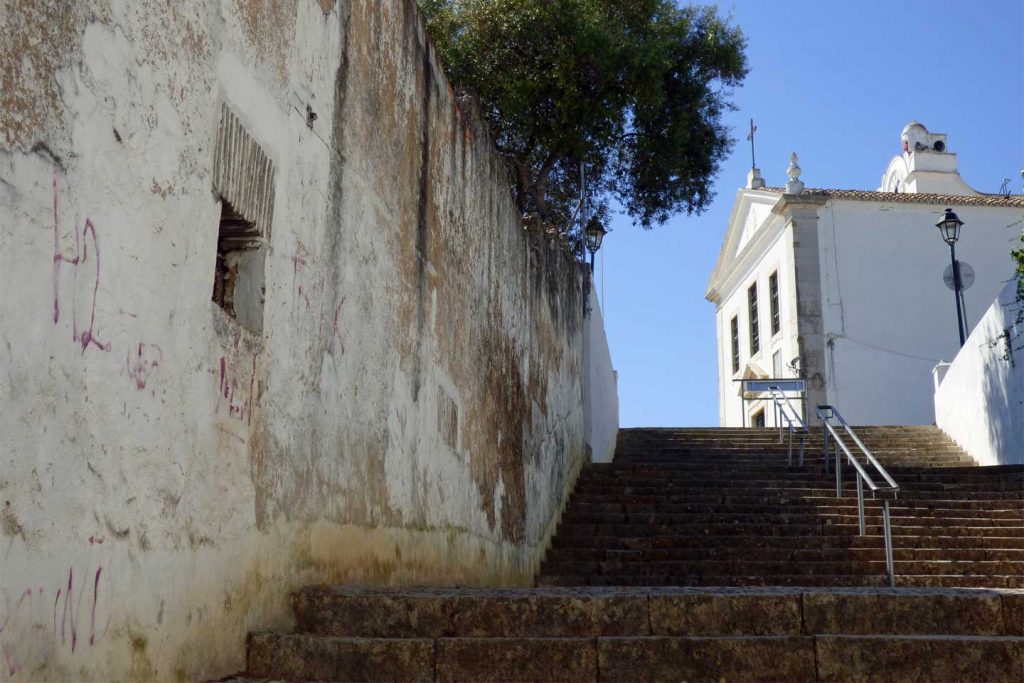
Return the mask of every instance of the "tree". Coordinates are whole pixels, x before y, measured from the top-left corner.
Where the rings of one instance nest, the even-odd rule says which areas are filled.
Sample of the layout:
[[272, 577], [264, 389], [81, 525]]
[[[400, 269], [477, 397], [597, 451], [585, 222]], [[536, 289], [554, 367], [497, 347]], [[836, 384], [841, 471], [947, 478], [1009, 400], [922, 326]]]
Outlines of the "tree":
[[585, 168], [588, 213], [606, 217], [610, 201], [617, 200], [633, 220], [646, 228], [665, 222], [674, 212], [701, 213], [714, 196], [711, 183], [733, 142], [721, 118], [732, 106], [727, 98], [747, 73], [742, 32], [717, 15], [715, 7], [678, 7], [669, 0], [418, 0], [430, 34], [453, 87], [475, 94], [508, 168], [514, 198], [522, 215], [537, 214], [546, 226], [569, 224], [580, 195], [580, 165]]

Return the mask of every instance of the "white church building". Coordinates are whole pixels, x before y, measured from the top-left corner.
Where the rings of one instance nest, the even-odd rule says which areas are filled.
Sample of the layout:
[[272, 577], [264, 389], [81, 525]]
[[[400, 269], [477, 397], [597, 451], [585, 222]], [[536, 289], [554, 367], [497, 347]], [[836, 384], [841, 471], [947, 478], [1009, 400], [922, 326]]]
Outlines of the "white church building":
[[757, 168], [750, 170], [747, 186], [738, 190], [720, 254], [704, 296], [715, 305], [719, 377], [719, 425], [773, 425], [773, 408], [761, 394], [742, 396], [740, 378], [806, 378], [808, 418], [814, 424], [814, 406], [827, 403], [836, 406], [851, 424], [931, 424], [935, 422], [932, 370], [939, 361], [953, 359], [960, 347], [955, 293], [944, 283], [944, 270], [951, 266], [950, 249], [935, 226], [950, 207], [964, 223], [956, 249], [966, 287], [963, 298], [967, 331], [971, 330], [1012, 275], [1011, 242], [1019, 237], [1024, 208], [1024, 196], [982, 194], [969, 187], [958, 174], [956, 154], [949, 151], [945, 134], [929, 133], [921, 123], [911, 122], [901, 133], [902, 152], [890, 161], [877, 191], [804, 188], [795, 154], [791, 160], [786, 188], [766, 187]]

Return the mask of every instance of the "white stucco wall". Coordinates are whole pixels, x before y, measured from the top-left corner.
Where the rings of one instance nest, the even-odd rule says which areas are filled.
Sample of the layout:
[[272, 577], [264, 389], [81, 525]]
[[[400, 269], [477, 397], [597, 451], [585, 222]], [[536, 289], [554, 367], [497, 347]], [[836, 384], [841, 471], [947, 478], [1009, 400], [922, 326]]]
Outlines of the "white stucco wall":
[[947, 370], [934, 396], [935, 423], [982, 465], [1024, 464], [1024, 323], [1018, 322], [1018, 313], [1024, 304], [1016, 301], [1016, 282], [1009, 282], [987, 310]]
[[589, 289], [588, 302], [589, 309], [585, 322], [584, 355], [586, 370], [586, 382], [584, 386], [584, 426], [593, 462], [604, 463], [611, 462], [614, 456], [619, 425], [619, 408], [617, 388], [617, 374], [614, 369], [595, 286], [591, 285]]
[[[828, 398], [853, 424], [930, 424], [934, 422], [931, 369], [939, 359], [951, 359], [959, 348], [954, 293], [943, 284], [942, 272], [950, 263], [949, 249], [934, 227], [946, 206], [922, 204], [830, 200], [818, 213]], [[953, 205], [965, 225], [957, 249], [957, 258], [974, 266], [977, 281], [964, 293], [969, 327], [975, 326], [1012, 271], [1009, 240], [1015, 235], [1007, 226], [1020, 218], [1021, 209]]]
[[[582, 288], [577, 265], [556, 246], [524, 232], [508, 191], [507, 176], [478, 117], [456, 100], [427, 42], [412, 0], [206, 0], [111, 2], [28, 0], [2, 6], [0, 51], [5, 90], [0, 128], [0, 526], [0, 676], [17, 680], [208, 680], [241, 670], [246, 631], [288, 627], [287, 591], [305, 583], [331, 581], [371, 584], [528, 584], [553, 530], [566, 493], [584, 460]], [[250, 333], [211, 300], [221, 206], [213, 185], [221, 106], [228, 105], [274, 166], [273, 207], [266, 246], [262, 334]]]
[[[739, 383], [734, 381], [743, 377], [751, 362], [769, 377], [773, 376], [773, 355], [781, 351], [784, 378], [796, 376], [787, 365], [798, 356], [796, 309], [792, 233], [779, 218], [761, 210], [756, 229], [747, 228], [743, 246], [764, 254], [763, 258], [752, 262], [730, 279], [734, 283], [716, 310], [719, 374], [719, 425], [731, 427], [749, 425], [752, 416], [763, 408], [768, 426], [775, 426], [774, 410], [768, 401], [747, 401], [745, 408], [740, 395]], [[758, 286], [760, 335], [760, 350], [754, 354], [750, 353], [750, 320], [748, 304], [748, 290], [755, 280]], [[772, 336], [769, 290], [769, 275], [777, 271], [779, 275], [780, 331]], [[730, 322], [734, 315], [739, 320], [740, 370], [733, 373]]]

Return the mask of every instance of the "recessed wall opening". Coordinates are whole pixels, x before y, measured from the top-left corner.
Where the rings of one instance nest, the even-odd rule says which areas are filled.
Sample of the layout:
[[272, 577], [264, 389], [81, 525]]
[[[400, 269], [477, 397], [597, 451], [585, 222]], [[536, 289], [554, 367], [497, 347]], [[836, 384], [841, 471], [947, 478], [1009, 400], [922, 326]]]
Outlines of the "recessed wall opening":
[[213, 192], [222, 204], [216, 245], [217, 251], [211, 298], [228, 316], [253, 333], [262, 333], [266, 287], [265, 266], [267, 248], [269, 244], [274, 205], [275, 169], [271, 158], [252, 136], [236, 113], [223, 102], [217, 135], [217, 143], [214, 153]]
[[245, 218], [226, 200], [222, 199], [217, 245], [217, 253], [212, 296], [212, 300], [241, 325], [255, 334], [263, 331], [263, 308], [265, 297], [265, 246], [263, 238], [255, 223]]
[[753, 427], [759, 428], [763, 428], [766, 426], [765, 413], [763, 409], [753, 415], [751, 423]]

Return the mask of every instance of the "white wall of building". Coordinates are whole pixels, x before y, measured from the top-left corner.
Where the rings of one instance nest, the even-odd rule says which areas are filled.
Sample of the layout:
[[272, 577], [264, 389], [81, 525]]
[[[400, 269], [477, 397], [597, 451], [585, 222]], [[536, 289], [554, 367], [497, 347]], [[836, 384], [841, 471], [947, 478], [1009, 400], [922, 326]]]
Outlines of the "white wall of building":
[[[783, 378], [796, 376], [788, 365], [799, 355], [795, 311], [795, 282], [793, 278], [793, 250], [792, 235], [779, 218], [766, 211], [758, 215], [763, 219], [745, 229], [742, 244], [765, 254], [763, 258], [750, 262], [747, 267], [730, 278], [731, 290], [723, 296], [721, 304], [716, 311], [716, 327], [718, 340], [719, 384], [719, 425], [726, 426], [750, 425], [753, 415], [764, 409], [767, 425], [774, 426], [774, 412], [768, 401], [748, 401], [744, 404], [740, 395], [740, 382], [733, 381], [745, 377], [755, 365], [760, 376], [775, 377], [774, 354], [779, 353]], [[758, 352], [751, 354], [748, 291], [757, 282], [760, 347]], [[780, 331], [772, 335], [769, 290], [769, 278], [774, 271], [779, 274]], [[739, 337], [739, 371], [732, 372], [731, 320], [734, 316], [738, 319]]]
[[619, 425], [619, 406], [617, 388], [617, 375], [613, 365], [596, 289], [591, 281], [588, 300], [589, 310], [585, 319], [584, 360], [586, 371], [584, 390], [584, 427], [593, 462], [602, 463], [611, 462], [614, 456]]
[[[943, 270], [950, 264], [949, 249], [934, 226], [946, 206], [916, 203], [831, 200], [819, 212], [819, 235], [825, 332], [828, 399], [854, 424], [931, 424], [934, 420], [931, 370], [937, 361], [954, 357], [959, 347], [954, 294], [942, 281]], [[974, 266], [977, 281], [964, 293], [969, 329], [975, 325], [1012, 271], [1009, 241], [1017, 234], [1006, 226], [1020, 218], [1020, 209], [952, 205], [965, 224], [957, 248], [957, 258]]]
[[934, 395], [935, 423], [982, 465], [1024, 464], [1024, 323], [1018, 322], [1018, 314], [1024, 304], [1016, 301], [1016, 282], [1009, 282], [982, 317], [942, 378]]

